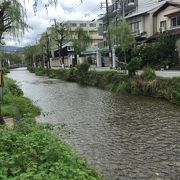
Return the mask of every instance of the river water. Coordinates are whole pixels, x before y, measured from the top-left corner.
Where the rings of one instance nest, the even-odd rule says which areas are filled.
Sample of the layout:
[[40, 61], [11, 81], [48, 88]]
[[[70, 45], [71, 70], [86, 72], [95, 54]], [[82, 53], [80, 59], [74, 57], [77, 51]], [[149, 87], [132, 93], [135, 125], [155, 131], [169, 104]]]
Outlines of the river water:
[[60, 80], [50, 79], [46, 77], [40, 77], [28, 72], [25, 68], [12, 70], [8, 76], [16, 80], [24, 92], [25, 95], [31, 99], [38, 105], [39, 105], [46, 116], [37, 118], [37, 121], [44, 123], [53, 123], [51, 124], [65, 123], [74, 132], [66, 140], [76, 151], [79, 154], [87, 159], [88, 163], [96, 167], [108, 180], [138, 179], [180, 179], [180, 108], [165, 101], [151, 98], [141, 97], [136, 97], [128, 95], [119, 95], [95, 88], [91, 87], [83, 87], [75, 83], [64, 82]]

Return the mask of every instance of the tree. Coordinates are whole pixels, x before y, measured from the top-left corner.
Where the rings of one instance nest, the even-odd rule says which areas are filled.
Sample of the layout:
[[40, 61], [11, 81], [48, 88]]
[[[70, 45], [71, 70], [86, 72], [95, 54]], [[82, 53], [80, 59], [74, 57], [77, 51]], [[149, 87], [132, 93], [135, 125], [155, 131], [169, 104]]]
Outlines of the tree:
[[27, 27], [28, 29], [28, 25], [25, 23], [25, 19], [26, 14], [24, 9], [20, 2], [17, 0], [1, 0], [0, 3], [0, 41], [2, 38], [2, 36], [4, 32], [6, 32], [10, 33], [15, 37], [17, 37], [17, 33], [20, 29], [22, 32], [22, 34]]
[[[70, 34], [69, 32], [69, 28], [67, 23], [63, 22], [56, 22], [56, 20], [54, 20], [54, 25], [50, 27], [49, 32], [50, 30], [50, 36], [51, 42], [57, 46], [58, 48], [59, 59], [60, 57], [61, 59], [61, 55], [63, 43], [67, 42], [68, 40], [69, 42], [68, 38]], [[64, 65], [64, 56], [62, 56], [62, 62]]]
[[172, 64], [170, 65], [176, 65], [174, 64], [178, 63], [178, 58], [175, 57], [175, 52], [176, 46], [177, 36], [169, 33], [167, 32], [165, 32], [160, 35], [155, 43], [156, 45], [156, 49], [157, 57], [159, 60], [160, 64], [168, 65]]
[[50, 36], [47, 32], [43, 32], [45, 33], [42, 33], [40, 40], [40, 46], [44, 55], [45, 55], [45, 64], [47, 64], [47, 69], [51, 68], [50, 65], [50, 45], [51, 47], [50, 42]]
[[88, 33], [81, 28], [77, 28], [75, 35], [72, 41], [74, 49], [75, 54], [75, 58], [77, 59], [77, 55], [81, 55], [81, 53], [87, 49], [90, 44], [91, 44], [92, 40]]
[[111, 40], [113, 44], [119, 46], [121, 49], [124, 55], [124, 61], [126, 65], [127, 63], [126, 52], [131, 45], [132, 45], [134, 41], [134, 36], [133, 38], [132, 32], [128, 24], [125, 19], [121, 19], [115, 26], [114, 24], [109, 26], [108, 33], [112, 34], [111, 35]]
[[39, 61], [40, 61], [42, 60], [37, 57], [40, 56], [41, 52], [40, 54], [40, 47], [38, 43], [37, 45], [29, 46], [25, 47], [24, 52], [25, 60], [28, 65], [32, 67], [33, 67], [35, 63], [36, 65], [37, 66]]

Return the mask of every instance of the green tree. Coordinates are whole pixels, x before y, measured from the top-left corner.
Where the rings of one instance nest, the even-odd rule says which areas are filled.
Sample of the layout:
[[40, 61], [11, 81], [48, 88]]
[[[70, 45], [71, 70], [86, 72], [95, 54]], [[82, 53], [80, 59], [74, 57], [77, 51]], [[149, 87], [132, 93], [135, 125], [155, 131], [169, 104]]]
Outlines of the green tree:
[[166, 62], [167, 64], [165, 65], [176, 64], [178, 59], [175, 58], [175, 52], [177, 36], [175, 35], [173, 35], [167, 32], [168, 33], [162, 33], [159, 37], [155, 43], [156, 45], [156, 50], [157, 56], [159, 60], [160, 64], [164, 64], [164, 66]]
[[17, 33], [20, 29], [23, 34], [24, 32], [24, 30], [29, 27], [28, 26], [25, 21], [25, 18], [26, 14], [24, 9], [20, 2], [17, 0], [1, 0], [0, 3], [0, 39], [2, 39], [2, 36], [4, 32], [6, 32], [12, 34], [14, 38], [15, 37], [17, 36]]
[[28, 65], [32, 67], [34, 66], [35, 63], [37, 67], [39, 61], [41, 61], [41, 58], [37, 58], [41, 55], [40, 50], [39, 43], [38, 45], [34, 45], [25, 47], [24, 52], [25, 60]]
[[134, 36], [133, 38], [132, 32], [126, 20], [125, 19], [121, 19], [121, 20], [116, 23], [118, 24], [112, 24], [109, 26], [108, 33], [110, 33], [111, 40], [112, 44], [116, 45], [120, 47], [124, 55], [124, 63], [127, 64], [126, 52], [129, 48], [130, 47], [131, 47], [134, 41]]
[[61, 55], [63, 43], [67, 42], [68, 40], [69, 42], [69, 38], [68, 38], [70, 35], [69, 27], [67, 23], [63, 22], [56, 22], [56, 20], [54, 20], [54, 25], [53, 25], [49, 28], [50, 34], [51, 43], [54, 45], [55, 44], [58, 48], [59, 59], [60, 58], [62, 57], [62, 61], [64, 65], [64, 56], [62, 56]]
[[50, 50], [51, 46], [50, 41], [50, 36], [47, 32], [43, 32], [45, 33], [42, 33], [41, 37], [39, 43], [40, 41], [40, 47], [44, 56], [46, 67], [47, 65], [47, 69], [51, 68], [50, 65]]
[[92, 40], [88, 33], [88, 32], [85, 31], [81, 28], [77, 28], [75, 35], [72, 40], [73, 45], [76, 59], [77, 59], [77, 55], [81, 55], [81, 53], [85, 51], [89, 46], [91, 44]]

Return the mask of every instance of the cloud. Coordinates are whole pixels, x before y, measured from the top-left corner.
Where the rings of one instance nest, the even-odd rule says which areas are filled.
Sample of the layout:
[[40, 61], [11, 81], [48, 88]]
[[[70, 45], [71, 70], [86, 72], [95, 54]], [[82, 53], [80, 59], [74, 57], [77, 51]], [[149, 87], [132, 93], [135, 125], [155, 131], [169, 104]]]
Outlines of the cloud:
[[26, 22], [30, 27], [31, 25], [32, 29], [29, 29], [20, 40], [21, 41], [15, 41], [9, 38], [6, 43], [8, 45], [24, 46], [35, 43], [43, 32], [45, 31], [47, 27], [51, 25], [53, 19], [57, 19], [58, 21], [77, 20], [91, 20], [97, 17], [97, 15], [102, 13], [102, 11], [100, 8], [100, 0], [83, 0], [82, 4], [80, 0], [58, 0], [58, 4], [56, 8], [53, 6], [49, 6], [48, 9], [48, 14], [44, 7], [48, 0], [39, 0], [39, 2], [36, 15], [35, 16], [33, 8], [34, 0], [19, 0], [25, 8], [26, 9], [27, 17]]

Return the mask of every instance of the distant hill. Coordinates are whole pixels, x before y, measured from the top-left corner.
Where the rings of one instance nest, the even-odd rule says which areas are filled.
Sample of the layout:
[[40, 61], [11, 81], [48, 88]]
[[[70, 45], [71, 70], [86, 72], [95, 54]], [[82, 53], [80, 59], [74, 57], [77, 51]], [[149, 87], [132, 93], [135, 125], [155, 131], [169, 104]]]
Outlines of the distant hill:
[[8, 53], [12, 52], [16, 52], [23, 53], [24, 49], [23, 47], [9, 46], [0, 46], [0, 50], [6, 52], [10, 52]]

